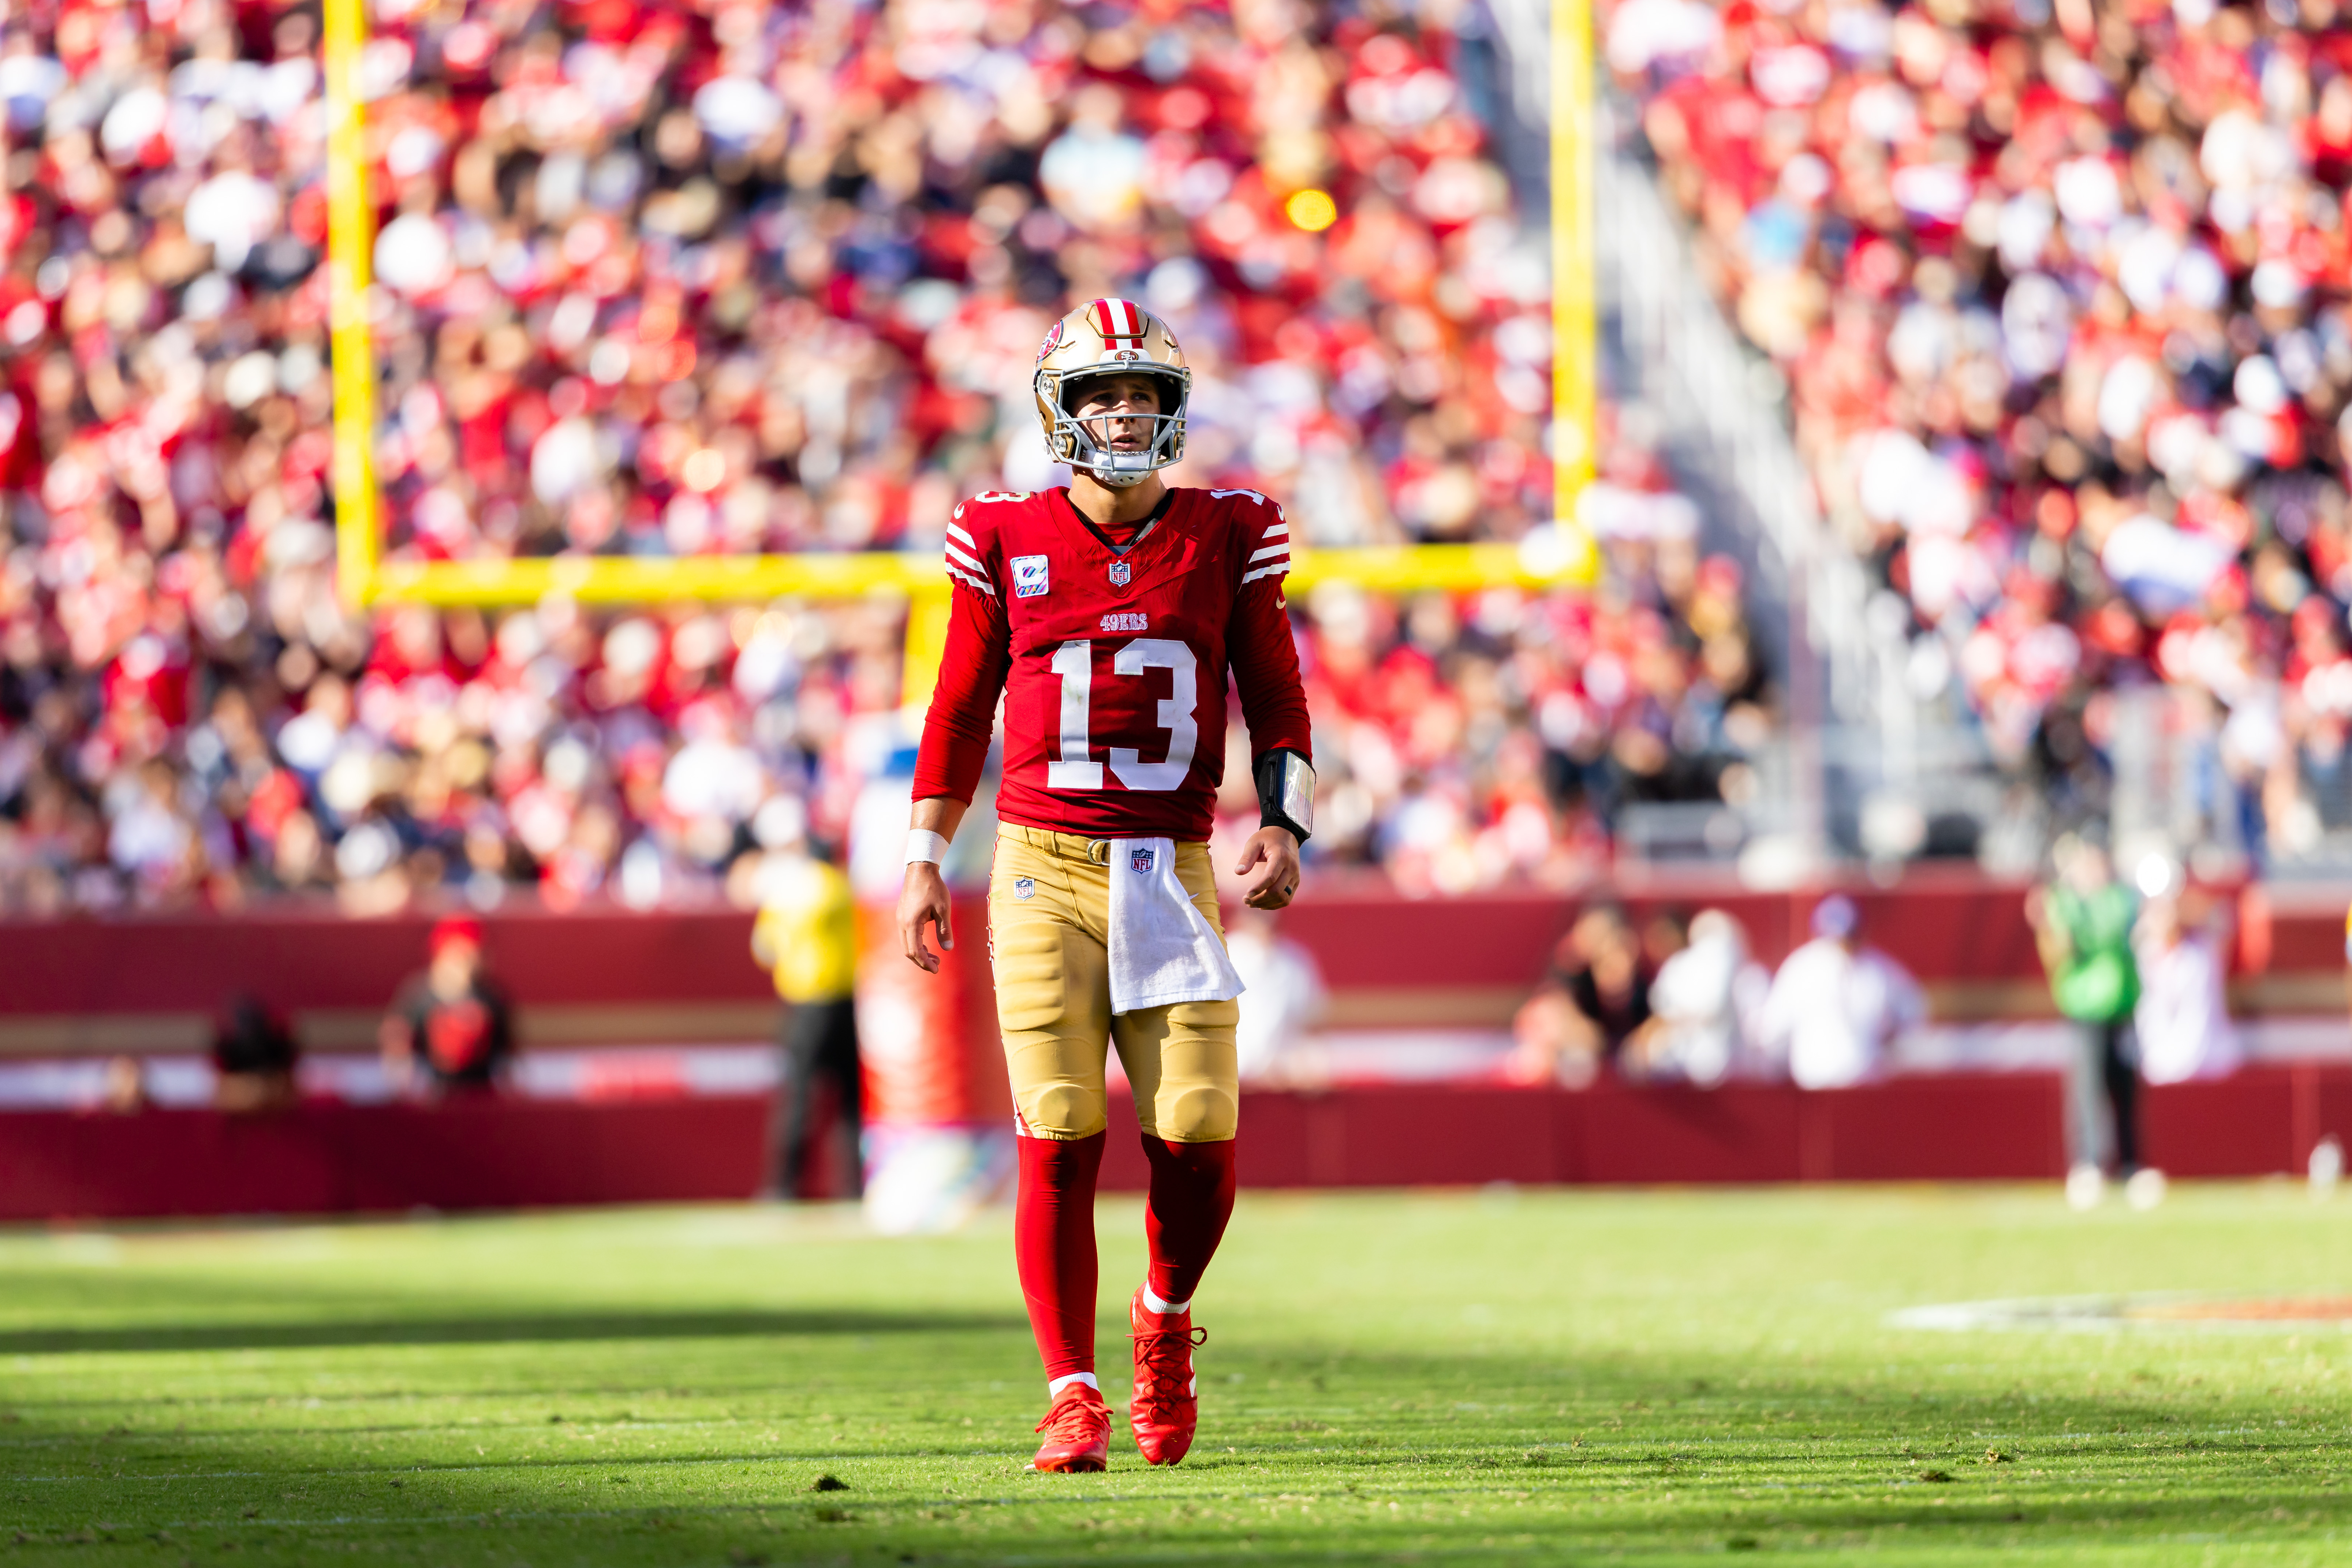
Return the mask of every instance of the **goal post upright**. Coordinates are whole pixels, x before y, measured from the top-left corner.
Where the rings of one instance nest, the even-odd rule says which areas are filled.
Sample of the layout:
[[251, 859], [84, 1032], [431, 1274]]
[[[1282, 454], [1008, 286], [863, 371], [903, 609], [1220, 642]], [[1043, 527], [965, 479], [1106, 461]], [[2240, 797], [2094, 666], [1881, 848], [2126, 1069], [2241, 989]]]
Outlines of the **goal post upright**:
[[327, 118], [328, 253], [338, 591], [348, 607], [362, 607], [374, 597], [375, 572], [381, 542], [373, 459], [376, 378], [368, 302], [374, 226], [360, 82], [360, 63], [367, 36], [366, 0], [322, 0], [322, 57]]
[[1549, 147], [1554, 350], [1553, 472], [1556, 530], [1579, 557], [1577, 576], [1590, 583], [1597, 567], [1591, 541], [1575, 522], [1576, 498], [1595, 475], [1599, 401], [1594, 170], [1597, 123], [1592, 46], [1592, 0], [1551, 0]]

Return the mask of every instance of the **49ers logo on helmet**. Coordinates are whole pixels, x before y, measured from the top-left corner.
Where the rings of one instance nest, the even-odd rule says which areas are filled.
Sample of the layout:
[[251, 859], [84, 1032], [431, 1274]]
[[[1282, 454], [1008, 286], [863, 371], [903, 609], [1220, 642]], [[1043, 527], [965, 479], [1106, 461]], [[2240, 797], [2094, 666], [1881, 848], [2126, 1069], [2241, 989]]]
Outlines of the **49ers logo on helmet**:
[[1037, 363], [1042, 364], [1061, 342], [1063, 323], [1058, 320], [1053, 323], [1045, 338], [1037, 355]]

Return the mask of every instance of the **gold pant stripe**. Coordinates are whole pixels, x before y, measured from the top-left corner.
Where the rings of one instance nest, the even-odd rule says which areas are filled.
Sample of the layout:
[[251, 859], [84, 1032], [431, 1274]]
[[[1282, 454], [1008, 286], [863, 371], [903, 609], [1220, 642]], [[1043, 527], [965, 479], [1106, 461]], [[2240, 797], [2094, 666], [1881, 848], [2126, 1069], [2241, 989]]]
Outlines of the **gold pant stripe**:
[[[1091, 1136], [1108, 1127], [1105, 1070], [1108, 1048], [1116, 1048], [1134, 1091], [1138, 1121], [1144, 1133], [1178, 1142], [1220, 1142], [1234, 1137], [1237, 1122], [1236, 1004], [1233, 1001], [1184, 1003], [1111, 1016], [1107, 947], [1109, 880], [1108, 842], [1003, 823], [1000, 827], [989, 892], [990, 945], [1000, 1023], [1016, 1110], [1025, 1132], [1062, 1142]], [[1176, 844], [1176, 872], [1182, 886], [1222, 938], [1212, 865], [1205, 844]]]

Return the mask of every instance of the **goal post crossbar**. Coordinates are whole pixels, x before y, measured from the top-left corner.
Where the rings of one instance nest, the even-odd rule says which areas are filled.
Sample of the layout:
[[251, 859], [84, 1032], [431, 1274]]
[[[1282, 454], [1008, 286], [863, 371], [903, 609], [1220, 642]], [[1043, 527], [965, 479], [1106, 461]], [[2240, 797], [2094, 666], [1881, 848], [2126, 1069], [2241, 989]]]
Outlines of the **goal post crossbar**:
[[[892, 553], [782, 553], [677, 557], [588, 556], [428, 562], [385, 559], [374, 464], [377, 376], [369, 308], [374, 228], [359, 65], [368, 37], [367, 0], [322, 0], [323, 62], [328, 128], [329, 267], [338, 591], [348, 605], [526, 605], [554, 595], [601, 605], [902, 595], [918, 601], [944, 599], [950, 584], [936, 558]], [[1301, 589], [1341, 580], [1378, 592], [1470, 591], [1499, 586], [1549, 587], [1591, 584], [1598, 565], [1591, 538], [1573, 521], [1576, 498], [1593, 475], [1599, 395], [1593, 266], [1591, 0], [1552, 0], [1551, 253], [1553, 279], [1555, 527], [1543, 546], [1477, 542], [1297, 550], [1290, 583]]]

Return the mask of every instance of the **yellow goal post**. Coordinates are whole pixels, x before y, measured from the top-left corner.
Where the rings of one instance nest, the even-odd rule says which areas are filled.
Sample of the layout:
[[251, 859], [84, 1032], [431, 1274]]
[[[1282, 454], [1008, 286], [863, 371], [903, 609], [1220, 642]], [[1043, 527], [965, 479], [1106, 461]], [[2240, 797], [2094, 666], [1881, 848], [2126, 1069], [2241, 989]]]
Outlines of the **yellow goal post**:
[[[323, 0], [323, 59], [328, 123], [329, 266], [338, 587], [348, 605], [529, 605], [554, 595], [593, 605], [902, 595], [909, 602], [908, 685], [928, 687], [944, 630], [949, 582], [936, 558], [887, 552], [820, 552], [674, 557], [580, 556], [416, 563], [384, 559], [373, 459], [376, 374], [368, 306], [374, 231], [359, 64], [368, 38], [367, 0]], [[1383, 593], [1590, 584], [1597, 564], [1591, 542], [1574, 523], [1574, 500], [1593, 475], [1598, 398], [1593, 228], [1594, 101], [1591, 0], [1552, 0], [1550, 150], [1554, 344], [1555, 528], [1542, 543], [1459, 543], [1360, 548], [1297, 548], [1290, 582], [1301, 589], [1338, 580]]]

